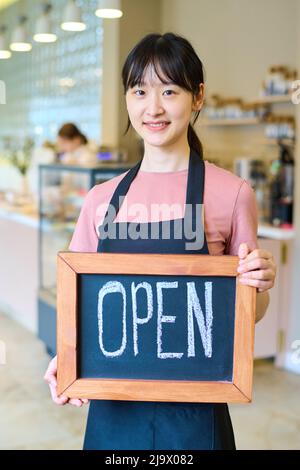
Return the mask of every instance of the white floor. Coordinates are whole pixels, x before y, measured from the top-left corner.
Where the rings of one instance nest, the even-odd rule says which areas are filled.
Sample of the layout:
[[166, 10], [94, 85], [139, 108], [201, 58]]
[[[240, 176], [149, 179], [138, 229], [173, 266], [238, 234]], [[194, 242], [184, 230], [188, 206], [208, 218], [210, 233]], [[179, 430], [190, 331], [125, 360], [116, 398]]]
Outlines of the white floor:
[[[4, 315], [0, 315], [0, 340], [6, 344], [6, 365], [0, 365], [0, 449], [81, 449], [84, 432], [87, 408], [77, 409], [68, 405], [61, 408], [52, 404], [47, 386], [42, 379], [49, 360], [42, 343], [26, 330]], [[270, 361], [260, 361], [255, 363], [254, 386], [254, 399], [252, 404], [231, 406], [231, 414], [235, 431], [237, 449], [300, 449], [300, 376], [276, 369]]]

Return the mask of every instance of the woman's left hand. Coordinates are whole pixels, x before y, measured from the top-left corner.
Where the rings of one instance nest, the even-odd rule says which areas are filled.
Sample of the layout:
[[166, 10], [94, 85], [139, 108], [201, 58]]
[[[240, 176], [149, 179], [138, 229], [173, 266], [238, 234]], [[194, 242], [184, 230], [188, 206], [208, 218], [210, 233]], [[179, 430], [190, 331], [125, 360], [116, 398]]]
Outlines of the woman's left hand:
[[272, 253], [264, 249], [256, 249], [251, 251], [246, 243], [242, 243], [239, 247], [238, 255], [240, 259], [239, 263], [238, 272], [240, 275], [239, 280], [242, 284], [252, 286], [257, 288], [259, 293], [266, 291], [274, 286], [276, 274], [276, 265]]

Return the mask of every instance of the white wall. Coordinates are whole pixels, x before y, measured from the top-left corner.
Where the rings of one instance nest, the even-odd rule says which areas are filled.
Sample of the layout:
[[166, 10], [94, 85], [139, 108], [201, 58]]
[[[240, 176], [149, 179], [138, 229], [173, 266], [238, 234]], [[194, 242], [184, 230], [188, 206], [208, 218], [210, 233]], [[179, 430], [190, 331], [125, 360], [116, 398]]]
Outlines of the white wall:
[[204, 63], [207, 74], [207, 88], [212, 92], [219, 92], [228, 95], [240, 95], [250, 100], [257, 96], [260, 83], [269, 65], [278, 64], [295, 65], [297, 44], [297, 0], [222, 0], [162, 0], [162, 28], [164, 32], [170, 30], [185, 36], [191, 41]]
[[[163, 32], [171, 31], [184, 36], [191, 41], [204, 64], [206, 75], [206, 94], [220, 93], [225, 96], [237, 96], [249, 101], [258, 97], [260, 85], [270, 65], [283, 64], [296, 67], [297, 45], [297, 16], [298, 0], [223, 0], [162, 0], [162, 19], [161, 24]], [[276, 149], [264, 145], [264, 126], [242, 126], [238, 128], [207, 128], [201, 127], [201, 117], [196, 128], [203, 143], [207, 159], [214, 160], [221, 165], [230, 167], [233, 159], [242, 156], [274, 158]], [[276, 105], [275, 113], [294, 114], [289, 105]]]

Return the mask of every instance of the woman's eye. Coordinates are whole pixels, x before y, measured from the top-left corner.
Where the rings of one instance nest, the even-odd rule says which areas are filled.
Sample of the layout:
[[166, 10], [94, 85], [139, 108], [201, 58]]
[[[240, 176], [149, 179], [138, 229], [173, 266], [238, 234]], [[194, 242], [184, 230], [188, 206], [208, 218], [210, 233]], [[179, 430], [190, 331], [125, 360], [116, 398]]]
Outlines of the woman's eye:
[[135, 91], [134, 94], [138, 96], [143, 96], [144, 95], [144, 91], [139, 89]]
[[165, 94], [168, 96], [172, 95], [173, 93], [174, 95], [174, 91], [172, 90], [168, 90], [164, 91], [164, 95]]

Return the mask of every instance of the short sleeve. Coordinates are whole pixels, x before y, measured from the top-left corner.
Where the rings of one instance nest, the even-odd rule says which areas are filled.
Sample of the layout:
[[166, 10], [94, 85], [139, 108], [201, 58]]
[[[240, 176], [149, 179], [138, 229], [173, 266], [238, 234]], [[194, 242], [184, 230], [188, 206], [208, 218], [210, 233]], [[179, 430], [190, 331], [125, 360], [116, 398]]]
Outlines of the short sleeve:
[[226, 249], [226, 253], [232, 255], [238, 255], [238, 250], [241, 243], [247, 243], [251, 251], [258, 248], [257, 235], [258, 223], [256, 199], [254, 191], [248, 183], [244, 180], [243, 180], [239, 190], [237, 196], [232, 215], [231, 228], [231, 232]]
[[98, 237], [94, 221], [95, 219], [95, 210], [93, 201], [94, 199], [93, 195], [95, 187], [88, 192], [85, 198], [72, 238], [69, 248], [70, 251], [81, 252], [97, 252], [98, 242]]

